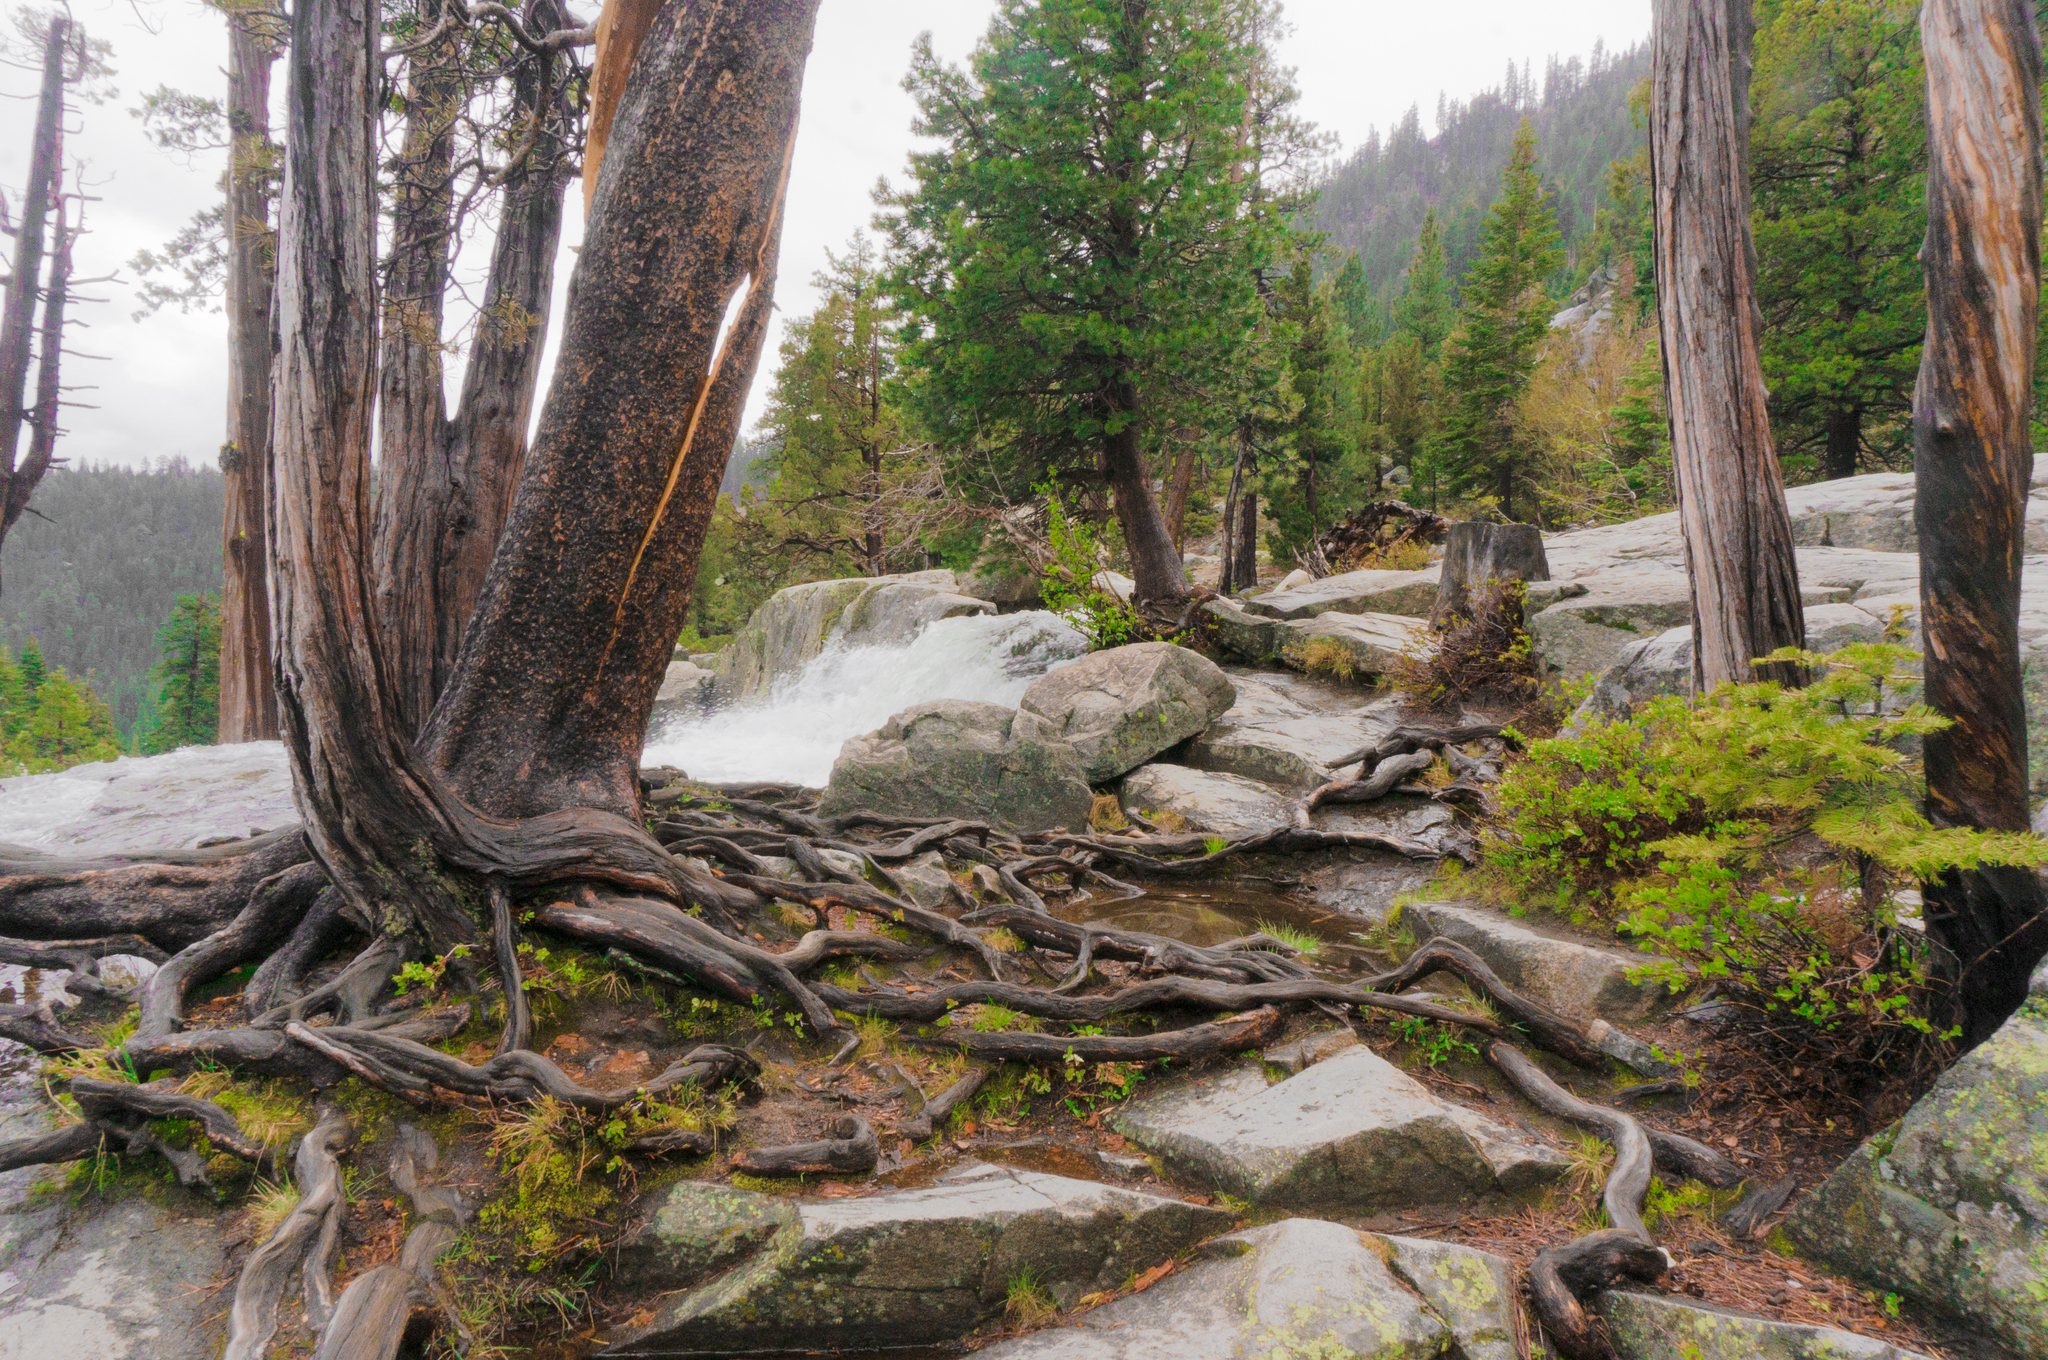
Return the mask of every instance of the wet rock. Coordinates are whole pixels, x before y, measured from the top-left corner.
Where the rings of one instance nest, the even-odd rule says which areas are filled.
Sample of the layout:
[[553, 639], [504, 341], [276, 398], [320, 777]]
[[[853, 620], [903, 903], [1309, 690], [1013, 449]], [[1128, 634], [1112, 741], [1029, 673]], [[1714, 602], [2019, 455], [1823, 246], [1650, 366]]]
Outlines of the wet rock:
[[1387, 674], [1395, 669], [1400, 658], [1428, 647], [1432, 635], [1424, 620], [1382, 613], [1356, 614], [1328, 611], [1303, 621], [1280, 623], [1278, 654], [1283, 662], [1294, 669], [1330, 672], [1354, 678]]
[[226, 1270], [222, 1226], [212, 1215], [186, 1219], [141, 1199], [80, 1204], [54, 1197], [19, 1201], [0, 1213], [0, 1359], [35, 1360], [75, 1356], [103, 1360], [210, 1360], [219, 1353], [223, 1336], [222, 1307], [209, 1290]]
[[1519, 1307], [1512, 1265], [1500, 1256], [1451, 1243], [1394, 1236], [1383, 1239], [1392, 1250], [1387, 1261], [1397, 1276], [1417, 1292], [1447, 1324], [1464, 1360], [1516, 1360], [1519, 1355], [1515, 1310]]
[[636, 1212], [636, 1222], [619, 1244], [615, 1267], [617, 1282], [631, 1289], [652, 1284], [663, 1289], [687, 1288], [767, 1247], [777, 1235], [798, 1225], [800, 1216], [794, 1201], [717, 1184], [686, 1182], [656, 1194]]
[[1123, 809], [1148, 816], [1161, 810], [1177, 815], [1190, 831], [1218, 834], [1233, 839], [1257, 834], [1289, 823], [1290, 799], [1272, 785], [1235, 775], [1197, 770], [1185, 766], [1153, 764], [1131, 771], [1122, 782], [1119, 795]]
[[1273, 654], [1277, 646], [1277, 630], [1274, 620], [1251, 613], [1230, 601], [1217, 599], [1205, 602], [1201, 608], [1201, 619], [1205, 633], [1227, 654], [1249, 662], [1263, 661]]
[[252, 742], [232, 745], [188, 747], [161, 756], [131, 757], [74, 766], [61, 772], [0, 779], [0, 841], [66, 857], [83, 857], [194, 848], [204, 842], [296, 825], [300, 819], [292, 801], [290, 770], [281, 742]]
[[1228, 677], [1208, 658], [1169, 643], [1153, 642], [1099, 651], [1039, 678], [1025, 691], [1020, 704], [1019, 731], [1043, 742], [1067, 742], [1078, 753], [1086, 780], [1099, 784], [1118, 777], [1209, 726], [1235, 704], [1235, 691]]
[[846, 742], [837, 759], [819, 811], [826, 817], [862, 809], [909, 817], [968, 817], [989, 819], [1020, 830], [1085, 827], [1093, 798], [1075, 750], [1064, 742], [1044, 740], [1027, 731], [1013, 734], [1017, 713], [1001, 706], [967, 701], [946, 700], [916, 705], [893, 717], [877, 732]]
[[1401, 1278], [1404, 1239], [1387, 1239], [1320, 1220], [1290, 1219], [1228, 1235], [1204, 1246], [1199, 1262], [1141, 1292], [1084, 1314], [1073, 1326], [1043, 1330], [978, 1352], [991, 1360], [1323, 1360], [1410, 1360], [1455, 1354], [1469, 1333], [1478, 1349], [1466, 1348], [1466, 1360], [1492, 1360], [1515, 1352], [1490, 1349], [1489, 1333], [1513, 1328], [1510, 1313], [1462, 1330]]
[[1357, 1044], [1357, 1036], [1349, 1028], [1318, 1031], [1262, 1051], [1262, 1062], [1296, 1074], [1311, 1065]]
[[1193, 768], [1233, 774], [1284, 788], [1312, 789], [1330, 778], [1324, 762], [1343, 755], [1392, 730], [1401, 720], [1402, 704], [1396, 699], [1340, 713], [1316, 712], [1294, 701], [1276, 687], [1252, 677], [1234, 677], [1239, 696], [1236, 704], [1177, 754], [1180, 761]]
[[939, 851], [928, 851], [911, 860], [891, 867], [891, 871], [903, 886], [915, 905], [935, 910], [953, 903], [955, 885]]
[[1454, 1110], [1369, 1049], [1354, 1047], [1340, 1052], [1269, 1088], [1259, 1069], [1244, 1068], [1196, 1083], [1178, 1085], [1122, 1108], [1112, 1120], [1117, 1131], [1168, 1164], [1260, 1206], [1372, 1210], [1457, 1202], [1498, 1192], [1515, 1193], [1561, 1173], [1566, 1160], [1553, 1150], [1471, 1111]]
[[993, 603], [960, 594], [952, 571], [938, 570], [893, 576], [812, 582], [783, 589], [763, 603], [749, 622], [719, 654], [712, 695], [720, 703], [763, 697], [777, 679], [795, 674], [833, 642], [849, 645], [907, 645], [924, 626], [943, 618], [996, 612]]
[[1987, 1041], [1960, 1059], [1898, 1123], [1867, 1141], [1822, 1186], [1795, 1209], [1786, 1229], [1815, 1258], [1874, 1287], [1915, 1298], [2026, 1355], [2048, 1354], [2048, 1170], [2048, 976], [2044, 968], [2027, 1003]]
[[1408, 903], [1403, 918], [1427, 926], [1429, 932], [1461, 943], [1480, 956], [1509, 987], [1562, 1014], [1586, 1021], [1600, 1019], [1626, 1023], [1668, 1010], [1674, 999], [1661, 983], [1630, 981], [1629, 971], [1657, 961], [1652, 956], [1569, 938], [1562, 927], [1535, 927], [1510, 918], [1482, 904], [1461, 902]]
[[[1010, 1282], [1028, 1272], [1068, 1306], [1086, 1292], [1107, 1290], [1230, 1225], [1226, 1212], [1092, 1182], [984, 1164], [949, 1176], [929, 1188], [861, 1199], [731, 1204], [732, 1221], [757, 1234], [765, 1220], [777, 1219], [773, 1232], [736, 1266], [702, 1284], [694, 1276], [672, 1286], [658, 1272], [641, 1277], [639, 1287], [653, 1293], [654, 1321], [613, 1335], [608, 1355], [928, 1343], [962, 1336], [1002, 1310]], [[669, 1192], [686, 1200], [679, 1217], [683, 1270], [698, 1270], [708, 1249], [694, 1244], [724, 1241], [716, 1212], [691, 1187]]]
[[1595, 1305], [1607, 1323], [1619, 1360], [1929, 1360], [1925, 1356], [1876, 1339], [1826, 1327], [1773, 1321], [1739, 1314], [1708, 1304], [1625, 1291], [1600, 1294]]
[[711, 699], [715, 678], [712, 672], [688, 660], [675, 660], [667, 667], [652, 710], [649, 726], [650, 733], [657, 732], [670, 717], [693, 716], [701, 712]]
[[1305, 620], [1330, 611], [1351, 614], [1386, 614], [1427, 618], [1438, 594], [1440, 566], [1413, 571], [1369, 569], [1338, 574], [1247, 599], [1244, 606], [1249, 613], [1279, 620]]

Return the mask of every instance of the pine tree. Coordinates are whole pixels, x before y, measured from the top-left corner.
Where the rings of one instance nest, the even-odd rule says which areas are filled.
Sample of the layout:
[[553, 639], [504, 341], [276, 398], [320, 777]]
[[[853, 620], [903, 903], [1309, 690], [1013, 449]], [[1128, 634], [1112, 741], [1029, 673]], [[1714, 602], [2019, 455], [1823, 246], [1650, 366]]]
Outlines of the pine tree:
[[1383, 327], [1379, 308], [1372, 296], [1370, 284], [1362, 261], [1357, 252], [1349, 254], [1333, 279], [1332, 294], [1338, 315], [1345, 325], [1352, 345], [1360, 348], [1376, 345], [1381, 341]]
[[1441, 348], [1455, 321], [1455, 309], [1448, 273], [1442, 233], [1435, 208], [1427, 210], [1414, 256], [1405, 275], [1403, 291], [1394, 308], [1395, 334], [1411, 337], [1419, 343], [1425, 359], [1433, 363], [1439, 359]]
[[8, 744], [8, 762], [24, 773], [34, 773], [61, 770], [83, 763], [115, 759], [122, 753], [110, 709], [89, 686], [74, 682], [61, 670], [49, 672], [35, 693], [35, 704], [27, 722]]
[[32, 697], [40, 688], [47, 678], [47, 670], [39, 641], [32, 635], [24, 645], [19, 667], [23, 685], [28, 695]]
[[1288, 455], [1281, 466], [1269, 468], [1264, 487], [1275, 528], [1269, 535], [1269, 548], [1276, 563], [1290, 561], [1342, 512], [1344, 501], [1355, 485], [1358, 424], [1355, 364], [1351, 360], [1345, 325], [1337, 315], [1339, 305], [1331, 287], [1315, 283], [1307, 250], [1298, 250], [1292, 271], [1279, 283], [1279, 316], [1293, 341], [1288, 350], [1288, 380], [1298, 404], [1285, 428]]
[[218, 730], [221, 618], [218, 600], [206, 595], [181, 595], [158, 635], [162, 657], [151, 674], [160, 684], [156, 723], [141, 737], [144, 752], [158, 755], [184, 746], [213, 744]]
[[1536, 497], [1519, 493], [1533, 453], [1514, 429], [1514, 404], [1529, 382], [1553, 309], [1543, 283], [1560, 259], [1554, 215], [1539, 181], [1535, 133], [1526, 118], [1502, 174], [1502, 189], [1484, 227], [1480, 257], [1465, 281], [1460, 328], [1445, 345], [1443, 426], [1430, 454], [1446, 489], [1453, 496], [1491, 496], [1510, 519], [1519, 500], [1534, 512]]

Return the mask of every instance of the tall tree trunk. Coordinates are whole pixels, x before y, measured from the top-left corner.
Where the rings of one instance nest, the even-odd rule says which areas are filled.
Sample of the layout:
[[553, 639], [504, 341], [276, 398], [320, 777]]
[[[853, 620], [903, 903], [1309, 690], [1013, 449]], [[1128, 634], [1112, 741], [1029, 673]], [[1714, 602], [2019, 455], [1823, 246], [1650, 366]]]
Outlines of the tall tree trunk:
[[279, 735], [271, 646], [265, 514], [270, 492], [270, 399], [273, 341], [271, 312], [275, 281], [275, 244], [270, 225], [272, 164], [277, 150], [269, 135], [271, 73], [279, 52], [267, 31], [245, 15], [231, 14], [228, 113], [231, 134], [225, 212], [228, 236], [225, 299], [228, 329], [227, 439], [219, 457], [224, 479], [222, 618], [218, 739], [222, 744], [274, 739]]
[[[396, 690], [398, 720], [408, 734], [419, 731], [432, 704], [439, 624], [440, 551], [446, 508], [433, 493], [448, 482], [442, 463], [448, 431], [443, 380], [443, 325], [453, 207], [452, 170], [456, 40], [452, 34], [415, 56], [407, 96], [404, 145], [396, 162], [392, 200], [392, 248], [382, 300], [374, 554], [377, 613]], [[422, 30], [433, 28], [442, 0], [421, 0], [419, 20]]]
[[60, 17], [51, 19], [45, 42], [41, 89], [32, 138], [29, 168], [16, 235], [16, 245], [4, 308], [0, 313], [0, 505], [13, 502], [20, 435], [31, 414], [27, 377], [34, 336], [48, 221], [57, 205], [58, 179], [61, 169], [64, 57], [70, 22]]
[[[506, 178], [476, 344], [468, 364], [457, 411], [414, 481], [416, 502], [389, 522], [411, 536], [407, 544], [380, 543], [380, 570], [406, 571], [410, 577], [401, 588], [416, 602], [408, 608], [423, 628], [413, 641], [426, 650], [396, 655], [402, 691], [429, 701], [407, 715], [415, 732], [453, 672], [464, 634], [479, 599], [523, 469], [545, 339], [566, 186], [562, 146], [549, 114], [559, 95], [560, 57], [528, 59], [515, 79], [516, 98], [531, 145]], [[554, 0], [533, 0], [525, 14], [530, 32], [558, 27], [562, 16]], [[432, 623], [430, 646], [423, 627]]]
[[1177, 552], [1185, 552], [1185, 528], [1187, 509], [1197, 469], [1201, 461], [1198, 450], [1192, 441], [1183, 441], [1176, 452], [1173, 476], [1165, 512], [1172, 541]]
[[1235, 452], [1231, 476], [1223, 506], [1221, 530], [1221, 562], [1218, 591], [1227, 595], [1255, 584], [1255, 580], [1245, 580], [1237, 574], [1237, 522], [1239, 501], [1245, 490], [1245, 484], [1252, 452], [1252, 445], [1246, 422], [1240, 420], [1235, 433]]
[[[2030, 424], [2041, 276], [2042, 180], [2041, 53], [2027, 0], [1925, 0], [1920, 24], [1928, 84], [1928, 230], [1923, 250], [1929, 317], [1913, 417], [1927, 701], [1954, 725], [1925, 740], [1929, 816], [1939, 825], [2023, 832], [2028, 827], [2027, 740], [2017, 630], [2026, 505], [2033, 461]], [[2030, 970], [2048, 951], [2048, 903], [2035, 870], [1984, 868], [1925, 884], [1929, 930], [1955, 956], [1956, 994], [1967, 1043], [1984, 1040], [2025, 998]]]
[[1234, 577], [1241, 589], [1251, 589], [1258, 584], [1257, 550], [1258, 494], [1248, 487], [1241, 498], [1239, 506], [1239, 521], [1235, 546], [1237, 555]]
[[1121, 428], [1103, 439], [1102, 471], [1113, 494], [1113, 505], [1130, 557], [1134, 582], [1134, 602], [1184, 599], [1190, 592], [1183, 564], [1151, 487], [1140, 439], [1140, 398], [1135, 380], [1127, 376], [1117, 382], [1110, 396], [1111, 410], [1124, 421]]
[[1829, 409], [1825, 421], [1826, 443], [1824, 478], [1829, 480], [1856, 476], [1862, 441], [1863, 412], [1860, 407]]
[[[636, 815], [638, 758], [652, 701], [686, 613], [696, 562], [751, 385], [771, 309], [784, 189], [818, 0], [752, 0], [716, 6], [669, 0], [649, 23], [615, 112], [600, 101], [592, 123], [605, 129], [602, 157], [585, 168], [595, 178], [590, 226], [577, 264], [559, 364], [515, 502], [454, 676], [436, 707], [423, 743], [435, 765], [483, 812], [516, 817], [577, 805]], [[735, 298], [742, 304], [721, 345], [721, 324]], [[617, 49], [601, 53], [599, 89]]]
[[44, 300], [37, 370], [37, 391], [32, 430], [26, 454], [7, 479], [4, 502], [0, 502], [0, 539], [13, 527], [27, 507], [34, 490], [53, 462], [62, 399], [61, 358], [72, 264], [72, 248], [79, 230], [65, 227], [65, 213], [60, 194], [54, 213], [54, 245]]
[[1673, 445], [1673, 460], [1694, 610], [1695, 680], [1702, 686], [1767, 677], [1798, 683], [1796, 667], [1752, 667], [1753, 659], [1804, 642], [1804, 624], [1783, 483], [1769, 428], [1758, 349], [1754, 255], [1747, 188], [1748, 88], [1752, 26], [1749, 0], [1655, 0], [1650, 134], [1660, 340]]

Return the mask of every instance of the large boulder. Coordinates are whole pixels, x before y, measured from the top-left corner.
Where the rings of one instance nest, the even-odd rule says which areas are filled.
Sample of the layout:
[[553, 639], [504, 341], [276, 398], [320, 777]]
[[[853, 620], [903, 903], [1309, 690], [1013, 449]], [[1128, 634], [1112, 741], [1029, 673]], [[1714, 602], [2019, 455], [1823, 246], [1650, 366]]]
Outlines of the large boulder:
[[1440, 566], [1411, 571], [1368, 569], [1342, 573], [1249, 598], [1245, 603], [1246, 612], [1275, 619], [1300, 621], [1329, 612], [1352, 614], [1374, 613], [1426, 617], [1435, 603], [1439, 590]]
[[1446, 1103], [1369, 1049], [1353, 1046], [1271, 1086], [1260, 1068], [1246, 1067], [1172, 1086], [1120, 1109], [1112, 1121], [1117, 1131], [1171, 1166], [1259, 1206], [1364, 1212], [1457, 1203], [1530, 1189], [1560, 1175], [1567, 1159], [1529, 1136], [1468, 1109]]
[[1037, 1331], [978, 1352], [989, 1360], [1322, 1360], [1406, 1360], [1455, 1355], [1468, 1360], [1512, 1360], [1517, 1355], [1515, 1301], [1506, 1261], [1468, 1248], [1365, 1233], [1328, 1221], [1289, 1219], [1225, 1236], [1203, 1246], [1195, 1264], [1146, 1290], [1090, 1311], [1071, 1326]]
[[1093, 796], [1076, 750], [1063, 741], [1045, 739], [1035, 727], [1020, 728], [1017, 710], [972, 701], [944, 700], [916, 705], [892, 717], [879, 731], [846, 742], [836, 761], [819, 811], [829, 816], [863, 809], [907, 817], [980, 817], [1023, 831], [1086, 827]]
[[1231, 774], [1286, 788], [1314, 788], [1330, 779], [1327, 763], [1387, 734], [1403, 720], [1403, 701], [1396, 697], [1337, 711], [1315, 708], [1289, 694], [1278, 682], [1288, 677], [1241, 675], [1234, 677], [1238, 701], [1185, 748], [1177, 757], [1192, 768]]
[[653, 1320], [615, 1333], [606, 1355], [652, 1355], [917, 1344], [956, 1339], [1002, 1311], [1011, 1282], [1027, 1274], [1067, 1307], [1084, 1294], [1113, 1288], [1231, 1225], [1227, 1212], [1098, 1183], [982, 1164], [949, 1175], [928, 1188], [866, 1198], [795, 1201], [689, 1182], [667, 1190], [621, 1251], [621, 1268], [635, 1289], [649, 1294]]
[[2043, 966], [2027, 1004], [1988, 1040], [1961, 1058], [1899, 1122], [1868, 1140], [1794, 1214], [1786, 1226], [1794, 1238], [1818, 1260], [1871, 1285], [1916, 1299], [2027, 1356], [2048, 1355], [2048, 1162], [2048, 966]]
[[927, 625], [943, 618], [996, 612], [995, 604], [960, 593], [952, 571], [935, 570], [901, 575], [813, 582], [789, 587], [770, 597], [718, 655], [712, 694], [720, 704], [764, 697], [777, 680], [797, 674], [829, 645], [854, 646], [906, 645]]
[[1099, 784], [1115, 778], [1201, 731], [1233, 706], [1236, 690], [1221, 669], [1199, 654], [1169, 643], [1152, 641], [1098, 652], [1035, 680], [1021, 698], [1018, 732], [1044, 742], [1067, 743], [1078, 753], [1086, 780]]
[[1197, 770], [1183, 766], [1151, 763], [1127, 774], [1118, 795], [1123, 809], [1150, 817], [1163, 811], [1176, 815], [1188, 831], [1217, 834], [1233, 839], [1255, 835], [1287, 824], [1290, 818], [1290, 798], [1271, 785], [1235, 775]]
[[74, 1204], [70, 1195], [51, 1194], [26, 1198], [0, 1211], [0, 1360], [45, 1360], [50, 1357], [90, 1357], [94, 1360], [209, 1360], [219, 1354], [225, 1327], [211, 1291], [227, 1270], [224, 1225], [213, 1215], [181, 1216], [142, 1198]]
[[671, 719], [693, 717], [703, 712], [714, 692], [715, 676], [713, 672], [686, 659], [677, 659], [668, 666], [654, 703], [649, 722], [649, 734], [657, 734]]
[[1288, 667], [1313, 673], [1330, 673], [1358, 679], [1391, 673], [1404, 657], [1415, 655], [1429, 647], [1434, 636], [1423, 619], [1383, 613], [1346, 613], [1329, 610], [1303, 621], [1284, 622], [1278, 626], [1278, 656]]

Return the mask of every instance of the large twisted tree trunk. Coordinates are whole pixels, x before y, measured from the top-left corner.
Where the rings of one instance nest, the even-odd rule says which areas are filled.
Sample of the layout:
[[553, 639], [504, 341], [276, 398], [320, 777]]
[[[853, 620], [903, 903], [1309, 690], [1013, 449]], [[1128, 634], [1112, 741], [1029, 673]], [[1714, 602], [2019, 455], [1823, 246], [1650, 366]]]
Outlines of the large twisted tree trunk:
[[[686, 611], [694, 568], [760, 352], [772, 302], [783, 195], [817, 0], [758, 0], [715, 7], [669, 0], [650, 21], [615, 111], [600, 102], [593, 115], [592, 213], [565, 322], [563, 350], [519, 491], [453, 676], [422, 742], [436, 769], [482, 812], [512, 818], [578, 805], [632, 816], [638, 805], [636, 777], [647, 717]], [[602, 51], [600, 71], [617, 59], [616, 47]]]
[[1804, 645], [1804, 625], [1784, 487], [1769, 428], [1759, 356], [1748, 184], [1748, 90], [1752, 32], [1750, 0], [1655, 0], [1650, 142], [1661, 346], [1680, 510], [1694, 608], [1695, 682], [1703, 686], [1768, 677], [1797, 682], [1796, 668], [1779, 666], [1760, 673], [1751, 661], [1781, 647]]
[[225, 307], [229, 331], [228, 438], [221, 451], [225, 496], [218, 740], [226, 744], [277, 738], [277, 709], [272, 669], [265, 514], [270, 492], [270, 391], [272, 364], [271, 311], [275, 280], [274, 247], [270, 225], [272, 160], [277, 150], [269, 135], [271, 71], [279, 55], [266, 18], [231, 12], [228, 113], [231, 137], [225, 213], [228, 235]]
[[[2033, 459], [2030, 422], [2038, 317], [2043, 200], [2040, 47], [2026, 0], [1926, 0], [1921, 21], [1929, 110], [1928, 230], [1923, 252], [1930, 315], [1915, 399], [1914, 422], [1927, 700], [1954, 725], [1926, 739], [1929, 815], [1940, 825], [2023, 832], [2028, 828], [2027, 739], [2017, 632], [2025, 511]], [[2048, 921], [2040, 877], [2031, 868], [1988, 869], [1946, 875], [1926, 886], [1928, 928], [1953, 953], [1965, 1042], [1981, 1042], [2025, 999], [2029, 972], [2048, 949]]]

